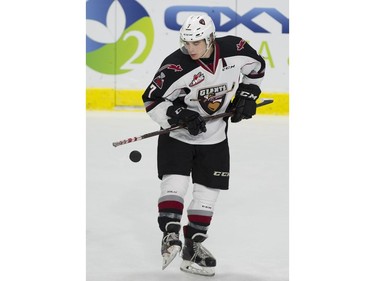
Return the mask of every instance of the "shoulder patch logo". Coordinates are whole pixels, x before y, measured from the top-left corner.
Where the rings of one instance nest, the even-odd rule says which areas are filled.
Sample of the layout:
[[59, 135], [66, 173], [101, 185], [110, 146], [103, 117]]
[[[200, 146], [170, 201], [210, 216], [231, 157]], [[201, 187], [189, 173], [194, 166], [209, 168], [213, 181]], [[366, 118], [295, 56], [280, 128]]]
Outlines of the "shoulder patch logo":
[[166, 65], [165, 65], [158, 70], [160, 72], [166, 69], [173, 70], [175, 71], [173, 72], [180, 72], [184, 69], [180, 66], [182, 65], [168, 64]]
[[165, 75], [162, 71], [159, 76], [155, 77], [155, 80], [154, 78], [153, 82], [159, 89], [162, 89], [164, 82]]
[[246, 42], [243, 38], [237, 45], [236, 43], [237, 51], [242, 51], [240, 50], [244, 49], [244, 47], [246, 43]]

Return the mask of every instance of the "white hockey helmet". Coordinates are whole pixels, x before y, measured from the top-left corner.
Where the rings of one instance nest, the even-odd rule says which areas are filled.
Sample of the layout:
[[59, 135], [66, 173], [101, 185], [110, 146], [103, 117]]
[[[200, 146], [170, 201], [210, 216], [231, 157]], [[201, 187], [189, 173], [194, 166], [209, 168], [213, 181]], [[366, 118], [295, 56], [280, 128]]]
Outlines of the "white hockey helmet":
[[214, 41], [216, 36], [215, 33], [215, 26], [210, 16], [203, 14], [205, 15], [192, 15], [187, 18], [182, 26], [180, 30], [180, 38], [181, 48], [184, 53], [183, 46], [183, 42], [192, 42], [202, 40], [204, 39], [206, 43], [207, 49], [211, 46]]

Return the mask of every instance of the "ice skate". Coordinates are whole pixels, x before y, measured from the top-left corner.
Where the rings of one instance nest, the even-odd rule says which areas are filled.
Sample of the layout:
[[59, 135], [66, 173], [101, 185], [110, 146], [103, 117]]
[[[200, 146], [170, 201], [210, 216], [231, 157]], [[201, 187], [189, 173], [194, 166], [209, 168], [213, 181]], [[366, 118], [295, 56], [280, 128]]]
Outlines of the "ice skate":
[[182, 258], [183, 260], [181, 264], [180, 269], [185, 272], [201, 275], [208, 276], [213, 276], [215, 273], [216, 260], [210, 252], [204, 247], [200, 244], [207, 238], [207, 235], [201, 233], [197, 233], [190, 239], [185, 237], [185, 244], [182, 251]]
[[166, 231], [164, 232], [162, 241], [161, 246], [161, 253], [163, 258], [162, 265], [162, 270], [164, 270], [173, 260], [180, 251], [181, 251], [182, 243], [179, 239], [179, 232], [181, 227], [180, 223], [176, 222], [169, 222], [166, 226]]

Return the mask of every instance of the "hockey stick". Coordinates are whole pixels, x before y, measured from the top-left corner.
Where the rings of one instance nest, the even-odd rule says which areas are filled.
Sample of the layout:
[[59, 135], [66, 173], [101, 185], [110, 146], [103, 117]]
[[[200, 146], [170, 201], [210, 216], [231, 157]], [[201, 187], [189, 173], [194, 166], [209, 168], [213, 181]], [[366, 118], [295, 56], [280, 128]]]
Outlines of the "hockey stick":
[[[144, 139], [168, 133], [178, 129], [184, 128], [187, 125], [178, 125], [180, 126], [176, 126], [165, 129], [160, 130], [144, 134], [144, 135], [134, 137], [111, 143], [115, 147]], [[229, 117], [233, 115], [233, 112], [226, 112], [212, 116], [208, 116], [203, 118], [206, 122], [210, 120], [212, 120], [220, 118]], [[259, 103], [258, 102], [257, 107], [259, 107], [267, 105], [272, 103], [274, 99], [264, 99]]]

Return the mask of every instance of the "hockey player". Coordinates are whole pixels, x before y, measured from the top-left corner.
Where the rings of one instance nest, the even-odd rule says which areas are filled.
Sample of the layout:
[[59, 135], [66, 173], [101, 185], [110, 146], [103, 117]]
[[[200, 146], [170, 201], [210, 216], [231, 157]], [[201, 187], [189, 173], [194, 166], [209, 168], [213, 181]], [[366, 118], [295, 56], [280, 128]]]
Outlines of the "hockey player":
[[[161, 191], [158, 203], [158, 225], [163, 234], [161, 249], [163, 260], [162, 268], [165, 269], [182, 249], [182, 262], [180, 269], [186, 272], [210, 276], [215, 274], [216, 259], [202, 244], [206, 238], [220, 190], [227, 190], [229, 186], [229, 150], [227, 136], [228, 118], [219, 118], [205, 122], [203, 117], [232, 111], [231, 122], [235, 123], [250, 118], [256, 114], [256, 102], [261, 92], [260, 85], [265, 73], [265, 61], [244, 39], [233, 36], [215, 38], [215, 27], [211, 18], [206, 15], [191, 15], [186, 20], [180, 30], [180, 48], [165, 58], [143, 96], [144, 105], [149, 116], [164, 129], [169, 127], [184, 124], [185, 128], [159, 136], [157, 154], [158, 176], [161, 181]], [[183, 226], [184, 246], [180, 240], [181, 220], [185, 204], [184, 200], [191, 177], [193, 182], [192, 199], [187, 208], [188, 225]]]

